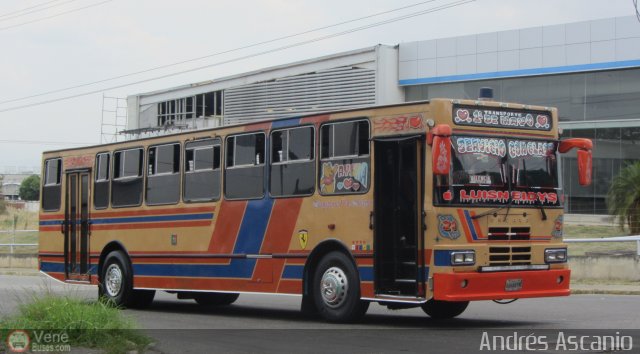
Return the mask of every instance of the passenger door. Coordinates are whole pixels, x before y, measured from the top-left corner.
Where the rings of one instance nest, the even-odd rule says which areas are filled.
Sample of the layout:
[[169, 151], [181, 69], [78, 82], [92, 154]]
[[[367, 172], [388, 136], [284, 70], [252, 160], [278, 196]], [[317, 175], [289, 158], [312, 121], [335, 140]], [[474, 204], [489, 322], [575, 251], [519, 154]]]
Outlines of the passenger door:
[[65, 212], [65, 217], [63, 225], [64, 239], [65, 270], [67, 279], [82, 281], [90, 281], [90, 276], [89, 271], [90, 267], [89, 256], [89, 217], [90, 171], [76, 171], [66, 173]]

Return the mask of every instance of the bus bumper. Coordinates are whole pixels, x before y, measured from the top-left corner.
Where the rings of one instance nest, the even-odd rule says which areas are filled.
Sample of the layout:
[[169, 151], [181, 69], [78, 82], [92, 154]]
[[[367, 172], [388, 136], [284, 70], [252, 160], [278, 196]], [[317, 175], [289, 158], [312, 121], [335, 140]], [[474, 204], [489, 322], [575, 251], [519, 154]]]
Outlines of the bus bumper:
[[[570, 269], [557, 269], [555, 270], [511, 272], [480, 273], [476, 272], [462, 273], [435, 273], [433, 279], [434, 299], [446, 301], [462, 301], [485, 300], [541, 297], [562, 296], [569, 296]], [[522, 287], [517, 289], [518, 282]]]

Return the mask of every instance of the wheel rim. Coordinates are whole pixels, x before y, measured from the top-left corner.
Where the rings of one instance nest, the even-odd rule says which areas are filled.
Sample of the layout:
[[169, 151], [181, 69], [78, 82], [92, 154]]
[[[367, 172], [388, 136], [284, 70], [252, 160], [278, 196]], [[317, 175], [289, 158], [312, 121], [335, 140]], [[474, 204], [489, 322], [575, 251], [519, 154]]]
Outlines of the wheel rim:
[[321, 280], [321, 296], [324, 303], [331, 308], [336, 308], [342, 305], [345, 301], [348, 290], [348, 281], [346, 275], [342, 269], [336, 267], [332, 267], [327, 270], [324, 273]]
[[107, 269], [105, 276], [105, 282], [104, 282], [107, 294], [111, 297], [114, 297], [118, 295], [121, 289], [122, 285], [122, 271], [119, 266], [115, 264], [111, 264]]

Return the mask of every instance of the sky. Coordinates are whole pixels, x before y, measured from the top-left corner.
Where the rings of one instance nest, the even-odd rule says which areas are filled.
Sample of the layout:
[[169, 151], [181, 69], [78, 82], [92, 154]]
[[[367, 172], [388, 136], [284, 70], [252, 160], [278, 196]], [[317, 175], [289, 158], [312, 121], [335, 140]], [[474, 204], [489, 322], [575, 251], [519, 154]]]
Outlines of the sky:
[[[464, 3], [460, 0], [396, 0], [392, 1], [374, 0], [248, 0], [236, 1], [216, 0], [2, 0], [0, 4], [0, 173], [32, 169], [39, 170], [42, 151], [100, 143], [104, 96], [120, 97], [228, 76], [258, 69], [380, 44], [392, 45], [413, 41], [631, 15], [636, 14], [632, 0], [477, 0]], [[333, 34], [392, 18], [449, 5], [450, 8], [246, 59], [239, 58]], [[239, 50], [235, 49], [403, 7], [405, 9], [313, 32]], [[103, 80], [189, 60], [189, 62], [108, 81]], [[176, 75], [172, 74], [202, 66], [209, 68]], [[39, 94], [70, 88], [76, 88], [45, 95]], [[46, 103], [71, 96], [77, 97]]]

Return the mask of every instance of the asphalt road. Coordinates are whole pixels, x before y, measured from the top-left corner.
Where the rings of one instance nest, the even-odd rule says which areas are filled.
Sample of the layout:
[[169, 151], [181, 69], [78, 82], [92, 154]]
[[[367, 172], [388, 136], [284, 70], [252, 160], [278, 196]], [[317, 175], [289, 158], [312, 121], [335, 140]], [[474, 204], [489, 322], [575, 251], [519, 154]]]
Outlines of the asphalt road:
[[[144, 330], [157, 340], [156, 351], [167, 353], [236, 352], [325, 352], [375, 353], [398, 352], [463, 353], [479, 351], [485, 331], [490, 336], [528, 335], [547, 336], [553, 343], [559, 333], [586, 335], [592, 337], [602, 335], [632, 335], [634, 340], [634, 351], [640, 351], [640, 296], [590, 295], [576, 295], [564, 298], [549, 298], [520, 300], [508, 305], [501, 305], [488, 301], [475, 302], [457, 319], [442, 321], [432, 320], [419, 309], [391, 310], [373, 303], [361, 323], [342, 325], [326, 323], [319, 319], [303, 317], [299, 311], [299, 297], [260, 295], [241, 295], [238, 301], [231, 306], [220, 308], [203, 308], [191, 300], [177, 300], [175, 295], [159, 292], [151, 308], [143, 310], [125, 310], [125, 314], [134, 318]], [[92, 299], [98, 294], [95, 287], [61, 284], [43, 276], [18, 276], [0, 275], [0, 314], [4, 315], [15, 312], [17, 307], [29, 294], [47, 291]], [[565, 352], [550, 345], [547, 349], [539, 352]]]

